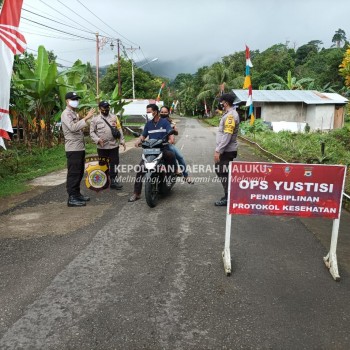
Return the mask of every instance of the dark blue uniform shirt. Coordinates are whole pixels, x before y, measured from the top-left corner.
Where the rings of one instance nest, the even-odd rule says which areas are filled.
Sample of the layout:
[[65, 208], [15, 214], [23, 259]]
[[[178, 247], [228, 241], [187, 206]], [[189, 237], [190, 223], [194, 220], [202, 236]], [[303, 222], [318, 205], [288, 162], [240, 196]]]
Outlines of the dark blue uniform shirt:
[[141, 135], [145, 137], [149, 136], [149, 139], [162, 139], [166, 134], [172, 130], [172, 128], [169, 122], [166, 118], [160, 118], [156, 124], [153, 120], [147, 122]]

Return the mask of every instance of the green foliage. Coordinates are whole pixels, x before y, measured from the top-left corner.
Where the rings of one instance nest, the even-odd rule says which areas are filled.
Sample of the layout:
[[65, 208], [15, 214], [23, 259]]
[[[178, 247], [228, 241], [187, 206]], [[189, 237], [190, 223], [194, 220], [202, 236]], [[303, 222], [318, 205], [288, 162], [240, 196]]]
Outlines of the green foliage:
[[[249, 132], [244, 136], [252, 139], [268, 151], [282, 158], [291, 163], [326, 164], [337, 164], [350, 165], [350, 131], [346, 128], [342, 128], [326, 133], [316, 132], [304, 134], [300, 133], [295, 133], [284, 131], [278, 133], [270, 132], [255, 132], [254, 134]], [[350, 178], [347, 178], [346, 186], [348, 192], [350, 192]], [[322, 142], [325, 146], [325, 150], [324, 155], [322, 152]]]
[[[343, 77], [339, 74], [338, 70], [343, 58], [345, 48], [322, 48], [323, 42], [319, 40], [312, 40], [296, 49], [289, 47], [288, 43], [274, 45], [262, 52], [251, 50], [251, 59], [254, 66], [251, 71], [253, 89], [267, 87], [275, 89], [304, 89], [328, 92], [349, 93], [344, 86], [344, 77], [348, 72], [348, 68], [344, 68]], [[193, 75], [180, 73], [176, 78], [172, 86], [175, 91], [175, 95], [179, 100], [179, 105], [186, 114], [190, 114], [194, 111], [203, 109], [204, 98], [208, 106], [215, 107], [215, 98], [223, 83], [226, 91], [242, 88], [245, 74], [245, 49], [227, 56], [223, 57], [221, 61], [213, 63], [210, 67], [202, 67]], [[341, 39], [343, 43], [347, 43], [344, 30], [337, 30], [335, 39]]]
[[254, 65], [254, 69], [252, 69], [252, 82], [253, 88], [257, 88], [259, 86], [264, 86], [274, 82], [274, 77], [277, 76], [283, 77], [286, 76], [288, 71], [293, 71], [295, 65], [294, 58], [295, 54], [294, 50], [290, 50], [286, 45], [282, 44], [278, 44], [271, 47], [255, 57], [253, 65]]
[[[135, 98], [151, 99], [156, 99], [160, 86], [163, 81], [167, 82], [169, 80], [157, 77], [150, 73], [134, 66]], [[132, 68], [131, 61], [121, 58], [120, 64], [122, 97], [125, 98], [132, 98]], [[106, 74], [100, 82], [100, 87], [104, 92], [108, 94], [113, 92], [118, 84], [118, 66], [117, 62], [108, 67]], [[164, 100], [164, 94], [165, 96], [167, 91], [165, 88], [162, 92], [162, 100]]]
[[[26, 146], [11, 147], [11, 149], [6, 150], [0, 149], [0, 189], [1, 187], [0, 197], [2, 197], [22, 192], [29, 189], [28, 181], [56, 170], [64, 169], [66, 165], [66, 157], [63, 144], [52, 148], [45, 148], [33, 147], [30, 151]], [[87, 142], [86, 147], [86, 153], [89, 154], [96, 153], [96, 145]]]
[[250, 126], [250, 121], [241, 122], [240, 125], [240, 133], [243, 135], [247, 134], [251, 134], [263, 132], [269, 132], [269, 128], [267, 124], [266, 124], [260, 119], [256, 119], [252, 126], [251, 124]]
[[204, 122], [212, 126], [219, 126], [220, 121], [221, 117], [222, 116], [215, 116], [211, 118], [203, 119]]

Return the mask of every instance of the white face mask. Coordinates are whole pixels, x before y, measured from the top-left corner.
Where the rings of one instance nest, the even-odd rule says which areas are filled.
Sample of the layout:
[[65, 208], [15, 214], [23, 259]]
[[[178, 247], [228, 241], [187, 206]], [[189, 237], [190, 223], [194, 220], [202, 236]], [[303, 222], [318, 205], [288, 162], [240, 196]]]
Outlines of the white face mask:
[[153, 117], [153, 113], [147, 113], [147, 117], [148, 121], [149, 121], [153, 120], [154, 116]]
[[79, 104], [79, 101], [77, 100], [70, 100], [69, 102], [69, 106], [71, 106], [73, 108], [77, 108]]

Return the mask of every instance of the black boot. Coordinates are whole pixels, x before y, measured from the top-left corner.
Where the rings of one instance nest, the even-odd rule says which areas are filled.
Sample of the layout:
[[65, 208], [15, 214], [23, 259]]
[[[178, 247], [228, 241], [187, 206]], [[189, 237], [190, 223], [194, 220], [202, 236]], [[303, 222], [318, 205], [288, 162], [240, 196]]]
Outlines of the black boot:
[[219, 200], [214, 203], [215, 206], [227, 206], [227, 197], [225, 196], [223, 197]]
[[79, 207], [86, 206], [86, 202], [82, 200], [80, 200], [78, 196], [69, 196], [67, 205], [69, 206], [67, 207]]
[[77, 197], [77, 199], [79, 199], [81, 201], [86, 201], [84, 202], [90, 201], [90, 197], [82, 195], [83, 194], [79, 194]]
[[118, 180], [112, 179], [111, 181], [110, 188], [112, 189], [121, 190], [123, 187], [124, 186], [117, 181]]

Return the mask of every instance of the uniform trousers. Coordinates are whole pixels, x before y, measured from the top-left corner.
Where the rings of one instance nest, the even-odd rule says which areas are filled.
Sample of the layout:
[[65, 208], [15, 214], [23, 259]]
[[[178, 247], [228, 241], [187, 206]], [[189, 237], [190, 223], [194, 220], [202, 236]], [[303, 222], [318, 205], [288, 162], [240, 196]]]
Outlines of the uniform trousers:
[[102, 149], [98, 148], [97, 150], [99, 158], [100, 157], [110, 158], [109, 159], [109, 172], [111, 181], [113, 182], [117, 181], [118, 172], [119, 160], [119, 147], [114, 147], [116, 148], [108, 149]]
[[67, 165], [67, 170], [68, 168], [67, 177], [67, 181], [66, 185], [68, 196], [76, 196], [80, 195], [80, 183], [82, 179], [84, 174], [85, 156], [85, 151], [66, 151]]
[[233, 159], [237, 157], [237, 151], [233, 151], [231, 152], [224, 152], [220, 155], [220, 159], [219, 162], [215, 164], [215, 170], [218, 177], [224, 189], [225, 197], [227, 200], [228, 196], [228, 186], [229, 166], [229, 162], [233, 160]]

